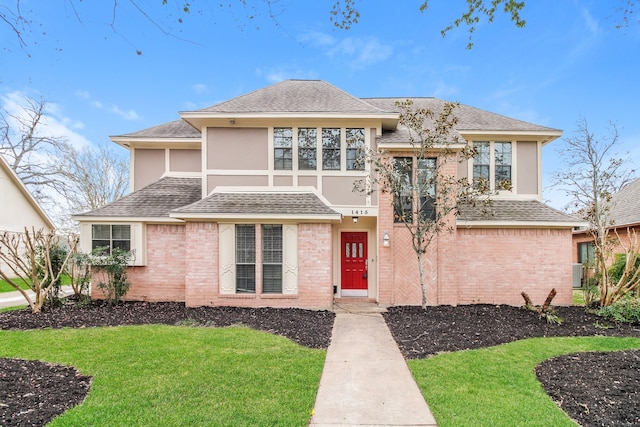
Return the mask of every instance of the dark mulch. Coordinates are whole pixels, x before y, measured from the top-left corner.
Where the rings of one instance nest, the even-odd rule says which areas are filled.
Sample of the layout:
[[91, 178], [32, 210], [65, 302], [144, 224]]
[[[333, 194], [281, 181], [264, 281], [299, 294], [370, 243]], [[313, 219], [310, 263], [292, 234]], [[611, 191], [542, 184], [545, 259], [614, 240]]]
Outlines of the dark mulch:
[[[486, 347], [532, 337], [559, 336], [587, 336], [600, 335], [640, 337], [640, 326], [610, 324], [608, 328], [602, 327], [606, 322], [578, 307], [557, 308], [564, 321], [563, 325], [550, 325], [536, 315], [520, 308], [507, 306], [470, 305], [454, 307], [449, 306], [429, 307], [426, 311], [416, 307], [393, 307], [384, 316], [403, 354], [408, 358], [421, 358], [444, 352]], [[334, 313], [289, 309], [214, 307], [188, 308], [179, 303], [126, 303], [113, 307], [95, 303], [81, 309], [71, 305], [34, 315], [25, 310], [0, 313], [0, 329], [26, 329], [107, 326], [145, 324], [195, 324], [218, 327], [241, 324], [259, 330], [281, 335], [311, 348], [327, 348], [330, 342]], [[640, 368], [637, 364], [638, 352], [603, 353], [606, 360], [594, 360], [587, 354], [572, 355], [568, 362], [560, 358], [537, 367], [537, 373], [548, 392], [570, 416], [585, 426], [615, 426], [638, 425]], [[46, 422], [40, 409], [71, 400], [57, 391], [48, 395], [41, 391], [47, 388], [37, 384], [61, 380], [74, 396], [85, 395], [90, 381], [85, 377], [78, 377], [73, 368], [23, 361], [0, 359], [0, 366], [2, 391], [15, 396], [37, 395], [38, 400], [28, 403], [8, 404], [0, 393], [0, 426], [39, 426]], [[586, 408], [609, 416], [581, 418], [578, 410]], [[578, 368], [585, 376], [578, 377], [565, 367], [558, 367], [553, 363], [565, 363]], [[604, 377], [617, 381], [603, 390], [599, 388]], [[26, 380], [20, 383], [10, 378], [16, 370]], [[611, 396], [612, 387], [619, 391], [630, 400]], [[49, 420], [67, 408], [61, 408], [47, 416]], [[572, 398], [580, 402], [574, 405], [563, 405]], [[556, 382], [548, 385], [544, 378], [553, 378]], [[25, 415], [18, 422], [15, 415], [21, 412]], [[601, 372], [603, 366], [611, 367], [612, 371]], [[569, 377], [561, 379], [560, 373], [568, 373]], [[634, 355], [635, 361], [628, 359], [628, 354]]]
[[[384, 315], [391, 332], [406, 358], [425, 358], [439, 353], [488, 347], [533, 337], [585, 336], [623, 336], [640, 337], [640, 325], [614, 324], [587, 312], [581, 307], [558, 307], [557, 312], [564, 322], [560, 325], [547, 323], [536, 314], [518, 307], [482, 305], [428, 307], [426, 311], [418, 307], [393, 307]], [[584, 426], [640, 426], [640, 351], [627, 351], [606, 353], [582, 353], [551, 359], [536, 367], [536, 373], [546, 391], [570, 417]]]
[[[127, 325], [158, 324], [176, 325], [181, 324], [220, 327], [235, 325], [243, 325], [254, 329], [284, 336], [302, 345], [312, 348], [328, 348], [335, 316], [333, 312], [292, 309], [217, 307], [186, 308], [182, 303], [151, 303], [129, 302], [114, 306], [97, 302], [81, 308], [71, 304], [34, 314], [26, 309], [0, 313], [0, 329], [37, 329], [70, 327], [74, 328]], [[42, 426], [61, 413], [83, 401], [89, 390], [90, 378], [78, 374], [74, 368], [31, 361], [0, 358], [0, 426], [6, 427], [19, 426]]]
[[567, 355], [547, 360], [536, 368], [536, 374], [551, 398], [573, 419], [583, 426], [640, 426], [640, 354], [640, 350], [610, 353], [597, 352]]
[[60, 365], [47, 364], [43, 362], [14, 359], [0, 358], [0, 426], [42, 426], [68, 409], [82, 402], [89, 390], [91, 382], [91, 377], [80, 375], [74, 368]]

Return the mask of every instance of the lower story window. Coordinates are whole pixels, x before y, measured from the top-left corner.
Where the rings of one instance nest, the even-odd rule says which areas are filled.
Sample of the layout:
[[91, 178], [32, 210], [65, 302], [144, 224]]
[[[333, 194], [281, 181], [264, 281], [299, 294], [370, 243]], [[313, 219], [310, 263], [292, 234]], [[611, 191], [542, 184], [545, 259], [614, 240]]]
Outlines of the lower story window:
[[263, 293], [282, 293], [283, 251], [282, 225], [276, 225], [266, 224], [262, 226], [262, 277]]
[[251, 224], [237, 224], [235, 236], [236, 282], [236, 293], [255, 293], [255, 264], [256, 260], [255, 241], [255, 225]]
[[595, 256], [594, 246], [592, 242], [585, 242], [581, 243], [578, 243], [578, 262], [584, 265], [594, 266]]
[[92, 224], [92, 239], [91, 248], [93, 252], [97, 250], [103, 254], [111, 254], [113, 250], [117, 248], [127, 252], [131, 250], [131, 225], [103, 224]]

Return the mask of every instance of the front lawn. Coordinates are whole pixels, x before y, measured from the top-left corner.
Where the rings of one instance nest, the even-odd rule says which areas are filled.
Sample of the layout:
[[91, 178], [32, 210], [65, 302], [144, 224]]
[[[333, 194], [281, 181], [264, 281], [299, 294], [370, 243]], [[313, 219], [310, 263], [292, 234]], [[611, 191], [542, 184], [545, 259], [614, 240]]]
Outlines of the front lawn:
[[587, 337], [563, 338], [532, 338], [489, 348], [442, 354], [430, 358], [407, 361], [409, 366], [440, 427], [457, 426], [563, 426], [572, 427], [576, 425], [548, 396], [535, 375], [534, 368], [543, 361], [561, 355], [589, 351], [613, 351], [640, 348], [640, 338]]
[[52, 422], [49, 426], [77, 426], [81, 425], [104, 426], [122, 425], [131, 426], [222, 425], [247, 426], [304, 426], [308, 423], [322, 372], [326, 351], [306, 348], [282, 337], [241, 327], [215, 328], [154, 325], [98, 328], [18, 331], [0, 331], [0, 357], [33, 359], [76, 367], [82, 374], [94, 377], [91, 389], [84, 403], [66, 412]]
[[[16, 289], [12, 286], [5, 280], [0, 280], [0, 293], [17, 291], [16, 290]], [[23, 290], [29, 290], [29, 285], [26, 283], [21, 279], [15, 279], [15, 280]]]

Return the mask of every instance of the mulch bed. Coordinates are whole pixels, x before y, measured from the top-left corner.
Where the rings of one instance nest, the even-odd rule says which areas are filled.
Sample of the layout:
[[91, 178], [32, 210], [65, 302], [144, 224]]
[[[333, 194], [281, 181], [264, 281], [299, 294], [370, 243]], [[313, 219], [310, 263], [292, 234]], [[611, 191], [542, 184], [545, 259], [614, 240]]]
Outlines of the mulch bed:
[[[564, 322], [560, 325], [547, 323], [536, 314], [518, 307], [483, 305], [428, 307], [426, 311], [418, 307], [392, 307], [384, 316], [392, 334], [406, 358], [423, 358], [444, 352], [483, 348], [534, 337], [589, 336], [621, 336], [640, 337], [640, 326], [608, 322], [580, 307], [559, 307], [555, 310]], [[640, 426], [640, 350], [603, 353], [581, 353], [554, 358], [544, 362], [536, 368], [536, 374], [550, 397], [574, 420], [584, 427], [609, 426]]]
[[[578, 307], [558, 308], [558, 313], [564, 320], [563, 325], [550, 325], [531, 312], [515, 307], [483, 305], [429, 307], [426, 311], [416, 307], [392, 307], [384, 317], [403, 354], [408, 358], [423, 358], [443, 352], [488, 347], [530, 337], [607, 335], [640, 337], [640, 326], [610, 324]], [[129, 302], [113, 307], [97, 302], [83, 308], [68, 305], [35, 315], [26, 310], [0, 313], [0, 329], [27, 329], [155, 324], [177, 325], [182, 324], [220, 327], [240, 324], [259, 330], [281, 335], [310, 348], [328, 348], [335, 314], [328, 312], [293, 309], [212, 307], [188, 308], [179, 303], [151, 303]], [[639, 351], [598, 354], [599, 359], [589, 353], [566, 356], [545, 362], [536, 371], [548, 394], [574, 419], [584, 426], [616, 426], [639, 425], [640, 401], [640, 367], [638, 363]], [[0, 426], [41, 426], [70, 407], [82, 401], [88, 390], [91, 379], [80, 375], [73, 368], [42, 363], [0, 358]], [[608, 378], [613, 381], [602, 389], [603, 378]], [[67, 407], [54, 408], [54, 404], [68, 403]], [[45, 392], [55, 383], [54, 393]], [[7, 396], [19, 396], [15, 401], [9, 401]], [[602, 372], [604, 365], [612, 371]]]

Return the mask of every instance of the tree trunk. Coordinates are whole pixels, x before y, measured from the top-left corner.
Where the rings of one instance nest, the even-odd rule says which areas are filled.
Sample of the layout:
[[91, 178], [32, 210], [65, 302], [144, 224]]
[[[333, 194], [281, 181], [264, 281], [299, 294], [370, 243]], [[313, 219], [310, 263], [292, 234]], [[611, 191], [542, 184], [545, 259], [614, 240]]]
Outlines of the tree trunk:
[[422, 305], [422, 309], [426, 309], [426, 296], [427, 298], [426, 290], [426, 286], [424, 278], [424, 269], [422, 261], [422, 253], [418, 251], [417, 254], [418, 265], [419, 273], [419, 277], [422, 296], [422, 300], [421, 305]]

